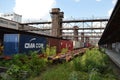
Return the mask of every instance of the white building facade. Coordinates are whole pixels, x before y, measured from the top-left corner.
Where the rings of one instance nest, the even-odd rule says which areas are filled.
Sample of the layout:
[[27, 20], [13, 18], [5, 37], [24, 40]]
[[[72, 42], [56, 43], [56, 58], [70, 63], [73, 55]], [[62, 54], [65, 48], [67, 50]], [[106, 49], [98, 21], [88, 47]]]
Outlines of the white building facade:
[[22, 15], [21, 15], [14, 13], [7, 13], [3, 14], [0, 16], [6, 19], [7, 19], [21, 23], [22, 21]]

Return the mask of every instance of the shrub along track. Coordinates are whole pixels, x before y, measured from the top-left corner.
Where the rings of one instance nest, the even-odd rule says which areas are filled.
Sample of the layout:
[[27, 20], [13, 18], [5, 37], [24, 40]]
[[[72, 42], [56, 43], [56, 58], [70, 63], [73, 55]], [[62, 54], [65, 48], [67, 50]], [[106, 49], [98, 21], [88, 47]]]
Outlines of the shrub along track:
[[[116, 67], [116, 65], [110, 60], [108, 56], [107, 57], [104, 53], [100, 54], [95, 52], [97, 51], [93, 52], [97, 54], [100, 56], [96, 56], [98, 60], [98, 62], [94, 60], [96, 59], [91, 57], [89, 59], [85, 58], [85, 57], [87, 53], [87, 57], [91, 55], [92, 56], [94, 57], [94, 55], [90, 54], [92, 53], [88, 51], [85, 55], [81, 56], [78, 57], [73, 59], [73, 60], [68, 63], [59, 64], [48, 66], [48, 68], [46, 68], [46, 70], [42, 72], [40, 76], [35, 78], [30, 78], [30, 80], [57, 80], [120, 80], [119, 75], [120, 75], [120, 71], [118, 67]], [[101, 64], [99, 66], [99, 62], [103, 64]], [[89, 67], [87, 66], [85, 65], [89, 65]], [[85, 64], [84, 62], [85, 60]], [[90, 62], [92, 63], [89, 63]]]
[[[23, 78], [22, 75], [25, 71], [26, 76], [25, 77], [26, 79], [27, 75], [31, 76], [31, 75], [34, 76], [38, 75], [39, 74], [43, 71], [46, 70], [46, 66], [50, 66], [51, 64], [51, 63], [46, 65], [46, 63], [52, 62], [52, 64], [57, 63], [63, 63], [67, 61], [69, 61], [75, 57], [82, 54], [83, 52], [84, 54], [85, 49], [81, 49], [79, 50], [69, 51], [64, 54], [58, 54], [54, 56], [50, 56], [47, 61], [47, 57], [45, 56], [41, 57], [41, 55], [37, 55], [36, 52], [31, 52], [29, 56], [24, 54], [17, 54], [15, 55], [11, 58], [7, 57], [9, 58], [4, 57], [6, 58], [3, 57], [0, 63], [0, 79], [2, 78], [6, 80], [10, 78], [12, 79], [10, 80], [15, 79], [20, 80], [21, 78], [21, 76], [23, 80], [24, 76]], [[7, 76], [5, 75], [9, 76], [8, 78], [4, 76]], [[27, 74], [26, 73], [27, 71]], [[18, 78], [20, 79], [17, 79]]]
[[[100, 53], [95, 51], [98, 49], [89, 50], [89, 51], [85, 49], [80, 49], [82, 50], [76, 50], [73, 52], [68, 52], [65, 54], [59, 54], [54, 56], [50, 56], [49, 59], [49, 61], [47, 62], [51, 64], [47, 64], [47, 67], [44, 67], [44, 64], [43, 67], [39, 66], [41, 64], [37, 63], [36, 64], [37, 66], [42, 68], [44, 69], [39, 71], [41, 72], [38, 72], [37, 70], [38, 70], [35, 66], [28, 67], [30, 66], [28, 65], [34, 64], [34, 59], [36, 63], [36, 59], [37, 57], [38, 56], [34, 55], [32, 64], [30, 61], [30, 64], [25, 66], [26, 67], [26, 66], [29, 68], [26, 68], [27, 70], [31, 68], [31, 67], [35, 68], [34, 67], [37, 69], [34, 71], [37, 71], [37, 73], [41, 73], [38, 75], [40, 76], [35, 78], [32, 76], [27, 80], [89, 80], [87, 79], [91, 80], [95, 80], [97, 79], [93, 79], [91, 78], [96, 78], [96, 75], [98, 79], [96, 80], [120, 80], [118, 76], [120, 71], [119, 70], [112, 62], [107, 62], [110, 61], [110, 60], [106, 58], [105, 60], [103, 57], [106, 56], [104, 54], [102, 55], [97, 53]], [[101, 61], [106, 61], [105, 63], [103, 62], [102, 63], [103, 68], [99, 67], [99, 62], [100, 62], [102, 58], [104, 59]], [[104, 72], [104, 74], [99, 72], [99, 70], [95, 68], [103, 69]], [[95, 56], [91, 54], [93, 53], [99, 54], [98, 55], [99, 55], [97, 58], [95, 58]], [[107, 79], [101, 79], [101, 77], [105, 77]], [[84, 52], [87, 53], [82, 56], [81, 56]], [[106, 62], [111, 64], [106, 65]], [[98, 59], [98, 63], [97, 63], [93, 61], [97, 61]], [[50, 62], [52, 61], [53, 62], [52, 65]], [[59, 64], [59, 63], [63, 63], [64, 64]], [[102, 57], [100, 57], [99, 56], [104, 56]], [[114, 75], [111, 74], [112, 72]], [[107, 70], [108, 71], [105, 71], [104, 70]], [[109, 70], [110, 74], [108, 72]], [[93, 52], [90, 51], [92, 50]], [[100, 61], [99, 60], [99, 58], [100, 58]], [[73, 59], [72, 61], [70, 60]], [[70, 61], [69, 63], [67, 62]], [[92, 57], [90, 56], [92, 55]], [[38, 58], [37, 60], [39, 60]], [[89, 68], [88, 66], [89, 64]], [[93, 65], [93, 69], [92, 67]], [[106, 74], [107, 72], [108, 74]], [[115, 76], [116, 74], [117, 76]], [[18, 80], [20, 80], [19, 78]], [[104, 76], [105, 75], [107, 76]]]

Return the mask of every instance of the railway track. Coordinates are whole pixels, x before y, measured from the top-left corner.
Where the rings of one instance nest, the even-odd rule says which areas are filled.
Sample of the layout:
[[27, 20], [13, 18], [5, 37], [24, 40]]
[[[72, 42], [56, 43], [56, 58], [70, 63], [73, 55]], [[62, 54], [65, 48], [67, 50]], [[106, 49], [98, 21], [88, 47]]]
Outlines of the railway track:
[[83, 52], [84, 54], [87, 48], [80, 48], [82, 49], [78, 49], [76, 50], [70, 51], [64, 54], [58, 54], [53, 56], [49, 56], [48, 59], [49, 60], [53, 62], [51, 63], [59, 63], [68, 62], [72, 60], [74, 58], [78, 56], [83, 54]]

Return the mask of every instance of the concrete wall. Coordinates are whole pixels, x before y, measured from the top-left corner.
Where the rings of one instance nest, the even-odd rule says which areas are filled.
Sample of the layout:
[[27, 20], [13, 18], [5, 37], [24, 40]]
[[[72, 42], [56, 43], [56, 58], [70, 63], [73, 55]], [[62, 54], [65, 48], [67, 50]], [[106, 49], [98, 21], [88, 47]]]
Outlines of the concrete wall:
[[18, 29], [19, 23], [9, 20], [5, 19], [0, 17], [0, 27], [2, 27], [14, 29]]

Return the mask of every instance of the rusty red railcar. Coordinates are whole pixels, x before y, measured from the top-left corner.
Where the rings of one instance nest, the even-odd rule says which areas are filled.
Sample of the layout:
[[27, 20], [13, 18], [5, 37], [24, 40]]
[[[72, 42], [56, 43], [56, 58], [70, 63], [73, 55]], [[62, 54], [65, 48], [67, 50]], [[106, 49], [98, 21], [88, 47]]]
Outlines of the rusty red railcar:
[[47, 45], [51, 46], [49, 47], [54, 47], [55, 45], [56, 49], [56, 53], [60, 53], [61, 52], [60, 49], [60, 40], [61, 39], [57, 38], [48, 37], [47, 40]]
[[60, 49], [62, 50], [64, 48], [68, 49], [70, 51], [74, 50], [73, 49], [73, 42], [74, 41], [70, 40], [62, 39], [64, 40], [60, 40]]

